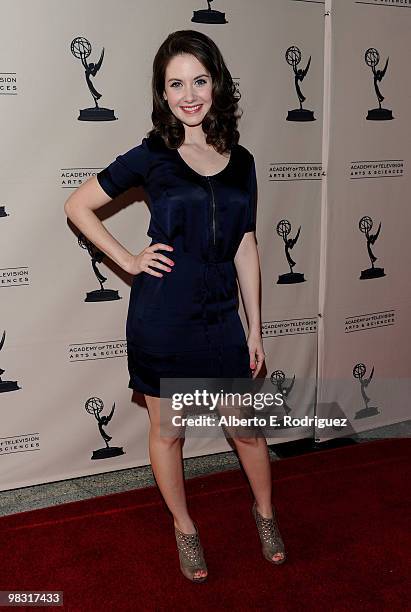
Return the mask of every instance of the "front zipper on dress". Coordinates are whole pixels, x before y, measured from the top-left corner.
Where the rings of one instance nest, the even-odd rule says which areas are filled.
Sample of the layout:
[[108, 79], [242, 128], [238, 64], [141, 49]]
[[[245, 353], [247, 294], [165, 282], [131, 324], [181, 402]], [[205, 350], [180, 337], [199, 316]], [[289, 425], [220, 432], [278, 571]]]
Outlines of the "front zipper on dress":
[[211, 182], [210, 177], [206, 176], [206, 177], [211, 189], [212, 199], [212, 219], [213, 239], [213, 244], [215, 248], [215, 204], [214, 193]]

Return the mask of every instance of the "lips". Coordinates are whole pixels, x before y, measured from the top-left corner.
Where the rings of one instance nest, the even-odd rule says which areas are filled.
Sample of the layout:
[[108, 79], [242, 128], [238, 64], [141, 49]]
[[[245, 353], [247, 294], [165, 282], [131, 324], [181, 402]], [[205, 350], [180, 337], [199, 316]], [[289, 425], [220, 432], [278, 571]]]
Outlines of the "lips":
[[181, 109], [185, 112], [189, 114], [193, 114], [201, 109], [202, 105], [203, 104], [198, 104], [200, 105], [190, 106], [181, 106]]

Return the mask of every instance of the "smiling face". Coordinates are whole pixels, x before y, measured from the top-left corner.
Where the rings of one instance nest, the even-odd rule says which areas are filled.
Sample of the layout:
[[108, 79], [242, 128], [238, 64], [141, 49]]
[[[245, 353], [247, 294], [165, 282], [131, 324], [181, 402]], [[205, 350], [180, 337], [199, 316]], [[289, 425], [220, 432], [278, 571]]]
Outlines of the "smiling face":
[[203, 66], [195, 56], [190, 54], [182, 54], [173, 57], [169, 62], [166, 69], [165, 80], [165, 90], [163, 94], [164, 99], [168, 101], [168, 104], [171, 111], [179, 120], [183, 122], [185, 129], [200, 125], [203, 119], [212, 105], [212, 81], [211, 76], [207, 69]]

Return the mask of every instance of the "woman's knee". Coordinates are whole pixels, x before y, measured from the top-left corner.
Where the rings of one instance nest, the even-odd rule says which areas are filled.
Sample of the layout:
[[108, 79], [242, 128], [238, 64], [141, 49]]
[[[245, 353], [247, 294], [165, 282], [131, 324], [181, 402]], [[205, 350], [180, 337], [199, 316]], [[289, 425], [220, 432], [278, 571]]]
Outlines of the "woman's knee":
[[158, 425], [150, 426], [150, 439], [155, 442], [155, 443], [165, 447], [172, 447], [181, 443], [184, 437], [183, 432], [177, 432], [174, 430], [170, 430], [170, 428], [159, 427]]
[[253, 434], [251, 435], [245, 435], [237, 434], [233, 436], [233, 440], [236, 445], [239, 445], [249, 447], [255, 447], [259, 445], [259, 438]]

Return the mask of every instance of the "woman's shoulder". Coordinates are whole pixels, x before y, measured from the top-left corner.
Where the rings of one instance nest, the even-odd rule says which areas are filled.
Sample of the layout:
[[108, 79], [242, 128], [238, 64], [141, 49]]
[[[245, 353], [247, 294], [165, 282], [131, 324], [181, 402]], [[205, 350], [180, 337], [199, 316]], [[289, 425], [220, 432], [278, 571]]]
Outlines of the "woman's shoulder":
[[123, 154], [117, 157], [118, 161], [130, 166], [137, 165], [144, 163], [149, 165], [155, 158], [157, 153], [164, 152], [166, 146], [161, 136], [154, 133], [149, 133], [144, 137], [142, 137], [140, 141], [136, 143], [128, 150]]
[[243, 158], [249, 161], [249, 160], [253, 159], [253, 155], [250, 150], [243, 145], [239, 143], [237, 143], [236, 147], [240, 154]]
[[161, 135], [157, 131], [151, 130], [143, 140], [143, 142], [150, 152], [154, 153], [163, 152], [166, 150], [169, 150], [164, 140]]
[[235, 154], [234, 158], [237, 162], [233, 164], [236, 166], [236, 170], [239, 176], [248, 176], [254, 165], [254, 157], [250, 150], [243, 145], [239, 143], [237, 143], [234, 148]]

